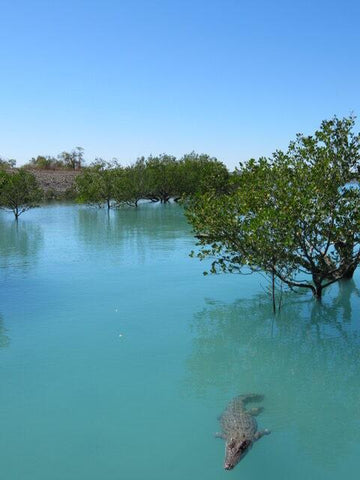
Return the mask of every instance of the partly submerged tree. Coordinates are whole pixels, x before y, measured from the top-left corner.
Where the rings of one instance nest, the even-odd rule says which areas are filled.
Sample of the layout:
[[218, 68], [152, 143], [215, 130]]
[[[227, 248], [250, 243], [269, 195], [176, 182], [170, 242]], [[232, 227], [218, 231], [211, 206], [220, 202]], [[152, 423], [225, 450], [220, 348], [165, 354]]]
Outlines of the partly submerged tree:
[[177, 178], [178, 178], [177, 190], [183, 199], [196, 194], [202, 194], [209, 191], [215, 192], [219, 194], [227, 193], [229, 186], [229, 173], [225, 165], [214, 157], [204, 154], [197, 154], [195, 151], [185, 155], [180, 159]]
[[225, 165], [216, 159], [205, 154], [199, 155], [193, 152], [177, 160], [174, 156], [163, 154], [158, 156], [140, 157], [134, 164], [124, 167], [101, 160], [95, 162], [83, 170], [76, 180], [79, 201], [86, 203], [100, 205], [105, 202], [108, 207], [122, 205], [128, 205], [136, 207], [141, 199], [164, 203], [174, 200], [185, 199], [195, 194], [210, 191], [220, 194], [229, 191], [229, 173]]
[[359, 163], [359, 151], [360, 137], [352, 132], [355, 119], [351, 117], [340, 120], [335, 117], [329, 121], [323, 122], [319, 130], [311, 137], [298, 135], [296, 141], [291, 143], [287, 152], [277, 151], [271, 159], [252, 160], [239, 167], [237, 174], [237, 191], [224, 195], [205, 194], [197, 197], [188, 205], [187, 215], [199, 240], [200, 250], [197, 256], [201, 259], [209, 257], [213, 260], [210, 271], [214, 273], [220, 271], [226, 272], [261, 271], [293, 288], [310, 289], [316, 298], [320, 298], [324, 288], [341, 279], [350, 277], [360, 261], [360, 192], [357, 184], [351, 184], [351, 180], [356, 179]]
[[16, 221], [21, 214], [30, 209], [36, 207], [43, 197], [43, 193], [37, 182], [35, 176], [29, 172], [23, 169], [19, 169], [18, 171], [10, 172], [3, 170], [0, 171], [0, 208], [12, 211], [14, 214]]
[[139, 158], [135, 163], [122, 169], [121, 175], [118, 176], [115, 183], [114, 193], [114, 197], [118, 205], [128, 205], [137, 208], [139, 200], [148, 198], [150, 194], [150, 189], [148, 179], [148, 172], [146, 169], [145, 158]]
[[105, 203], [108, 209], [109, 209], [115, 205], [115, 198], [116, 184], [117, 180], [122, 173], [121, 169], [116, 162], [107, 162], [101, 159], [96, 159], [88, 168], [84, 169], [75, 179], [77, 192], [78, 193], [77, 198], [79, 202], [101, 206]]
[[338, 209], [333, 213], [335, 220], [333, 229], [337, 236], [331, 240], [344, 271], [344, 278], [351, 278], [359, 262], [358, 254], [359, 230], [357, 220], [359, 213], [358, 209], [360, 161], [360, 134], [355, 134], [353, 130], [355, 123], [355, 117], [351, 116], [347, 118], [340, 119], [336, 117], [322, 122], [321, 127], [313, 136], [298, 135], [295, 142], [291, 142], [289, 148], [289, 154], [293, 161], [303, 162], [313, 170], [317, 176], [315, 188], [320, 189], [323, 201], [327, 197], [327, 207]]
[[174, 156], [165, 154], [163, 154], [156, 157], [151, 156], [147, 158], [145, 165], [146, 165], [147, 185], [148, 192], [146, 197], [152, 201], [159, 201], [162, 203], [167, 203], [173, 197], [178, 196], [178, 180], [179, 164]]

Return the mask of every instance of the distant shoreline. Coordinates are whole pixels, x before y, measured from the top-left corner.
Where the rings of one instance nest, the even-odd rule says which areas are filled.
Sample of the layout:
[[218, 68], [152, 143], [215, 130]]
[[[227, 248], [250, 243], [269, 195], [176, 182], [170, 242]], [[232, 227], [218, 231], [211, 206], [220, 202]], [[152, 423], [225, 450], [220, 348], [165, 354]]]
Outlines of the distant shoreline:
[[28, 168], [27, 170], [33, 174], [38, 182], [39, 186], [43, 189], [46, 199], [74, 199], [76, 195], [75, 192], [75, 179], [81, 172], [81, 170], [48, 170], [32, 169]]

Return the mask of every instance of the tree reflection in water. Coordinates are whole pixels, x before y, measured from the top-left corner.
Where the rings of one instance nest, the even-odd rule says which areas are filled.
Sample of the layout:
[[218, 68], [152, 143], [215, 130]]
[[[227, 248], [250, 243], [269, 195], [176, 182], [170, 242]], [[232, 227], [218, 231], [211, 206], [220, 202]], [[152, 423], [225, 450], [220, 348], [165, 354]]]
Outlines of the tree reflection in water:
[[19, 266], [25, 269], [32, 265], [36, 259], [43, 242], [43, 234], [40, 225], [21, 221], [17, 222], [11, 221], [0, 218], [0, 268], [17, 267]]
[[360, 329], [359, 320], [353, 311], [356, 305], [359, 313], [359, 292], [353, 281], [339, 284], [337, 296], [328, 302], [319, 303], [291, 294], [287, 299], [280, 313], [274, 318], [267, 295], [260, 295], [250, 300], [240, 300], [229, 305], [209, 301], [207, 307], [195, 316], [192, 326], [194, 335], [192, 352], [187, 360], [186, 382], [196, 394], [205, 397], [228, 399], [237, 394], [252, 391], [266, 394], [266, 425], [274, 430], [289, 434], [296, 433], [301, 442], [303, 452], [330, 464], [339, 460], [339, 455], [346, 452], [353, 442], [360, 442], [360, 366]]
[[8, 346], [10, 342], [9, 338], [6, 334], [6, 330], [3, 324], [3, 319], [1, 315], [0, 316], [0, 348]]
[[176, 250], [178, 245], [186, 237], [192, 242], [192, 236], [181, 207], [176, 204], [161, 205], [144, 202], [137, 209], [132, 207], [124, 207], [107, 213], [104, 209], [90, 208], [80, 208], [75, 218], [76, 227], [78, 231], [78, 237], [84, 249], [99, 254], [99, 252], [111, 255], [116, 255], [120, 258], [127, 258], [130, 251], [144, 262], [150, 246], [152, 253], [155, 249], [170, 254]]

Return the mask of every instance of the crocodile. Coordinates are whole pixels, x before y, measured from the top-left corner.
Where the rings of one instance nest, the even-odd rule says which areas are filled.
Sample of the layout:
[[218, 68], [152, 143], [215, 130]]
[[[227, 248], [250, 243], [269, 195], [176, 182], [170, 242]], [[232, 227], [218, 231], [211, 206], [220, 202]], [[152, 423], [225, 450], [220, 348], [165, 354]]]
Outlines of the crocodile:
[[225, 457], [224, 466], [225, 470], [232, 470], [246, 454], [251, 448], [254, 442], [258, 440], [265, 435], [270, 434], [270, 431], [266, 429], [259, 431], [257, 429], [257, 423], [254, 417], [260, 413], [263, 409], [262, 407], [252, 408], [247, 410], [245, 405], [249, 402], [257, 402], [263, 399], [263, 395], [253, 394], [241, 395], [234, 398], [229, 404], [219, 419], [222, 429], [221, 433], [216, 434], [216, 436], [225, 440]]

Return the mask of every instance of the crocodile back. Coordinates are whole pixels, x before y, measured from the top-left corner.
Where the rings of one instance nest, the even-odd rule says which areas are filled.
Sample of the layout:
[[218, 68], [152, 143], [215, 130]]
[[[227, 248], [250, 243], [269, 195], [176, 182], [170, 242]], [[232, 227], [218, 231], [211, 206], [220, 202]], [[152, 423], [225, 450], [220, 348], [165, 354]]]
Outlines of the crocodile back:
[[257, 423], [255, 418], [245, 410], [244, 405], [240, 397], [237, 397], [229, 403], [229, 404], [221, 417], [220, 421], [224, 436], [228, 439], [233, 438], [233, 439], [244, 438], [251, 440], [253, 439], [257, 429]]

